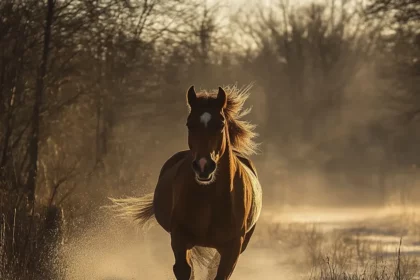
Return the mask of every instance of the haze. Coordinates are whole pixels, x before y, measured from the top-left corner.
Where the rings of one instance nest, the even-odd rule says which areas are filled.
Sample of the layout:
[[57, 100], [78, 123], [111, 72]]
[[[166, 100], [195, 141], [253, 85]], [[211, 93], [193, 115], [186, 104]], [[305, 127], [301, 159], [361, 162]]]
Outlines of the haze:
[[[143, 233], [134, 222], [116, 218], [106, 207], [110, 197], [139, 196], [152, 192], [163, 163], [176, 152], [187, 148], [186, 109], [185, 93], [190, 86], [210, 90], [234, 84], [241, 88], [252, 84], [251, 96], [246, 105], [253, 110], [245, 119], [257, 125], [261, 152], [253, 158], [264, 190], [264, 209], [248, 250], [241, 257], [232, 279], [419, 279], [418, 260], [420, 239], [418, 207], [420, 196], [418, 168], [420, 161], [418, 118], [420, 81], [420, 4], [416, 0], [366, 1], [350, 0], [322, 1], [168, 0], [162, 1], [2, 0], [0, 8], [0, 279], [91, 279], [95, 280], [172, 279], [173, 258], [167, 233], [157, 226]], [[206, 272], [202, 270], [198, 279], [206, 279]]]

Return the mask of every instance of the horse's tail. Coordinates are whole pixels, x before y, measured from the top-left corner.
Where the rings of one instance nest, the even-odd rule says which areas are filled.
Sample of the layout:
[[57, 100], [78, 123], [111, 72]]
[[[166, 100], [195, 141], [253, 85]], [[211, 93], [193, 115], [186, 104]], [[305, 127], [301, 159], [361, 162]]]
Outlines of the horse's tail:
[[123, 218], [131, 220], [138, 222], [140, 226], [144, 228], [146, 225], [150, 225], [155, 219], [154, 214], [153, 198], [154, 194], [151, 193], [141, 197], [113, 198], [109, 199], [114, 203], [108, 207], [115, 212], [117, 216]]
[[201, 267], [208, 269], [214, 269], [218, 264], [219, 259], [218, 258], [219, 256], [216, 250], [211, 248], [201, 247], [196, 246], [192, 248], [191, 253], [191, 258], [194, 263], [199, 265]]
[[[118, 217], [121, 217], [125, 219], [137, 221], [144, 230], [148, 225], [152, 225], [152, 223], [155, 219], [155, 216], [153, 202], [153, 198], [154, 194], [150, 193], [142, 197], [136, 197], [118, 198], [120, 199], [112, 198], [109, 199], [114, 203], [108, 207], [116, 213]], [[218, 261], [218, 255], [215, 249], [203, 247], [196, 247], [198, 246], [192, 248], [191, 253], [191, 257], [194, 262], [200, 266], [206, 268], [210, 268], [214, 267], [216, 261]]]

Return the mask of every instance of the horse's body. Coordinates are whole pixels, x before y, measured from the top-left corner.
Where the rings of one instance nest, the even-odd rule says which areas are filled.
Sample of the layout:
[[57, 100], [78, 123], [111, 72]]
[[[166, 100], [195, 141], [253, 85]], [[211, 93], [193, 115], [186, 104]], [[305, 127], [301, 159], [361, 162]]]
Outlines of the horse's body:
[[[229, 279], [234, 269], [240, 254], [245, 250], [254, 231], [262, 207], [262, 193], [255, 168], [252, 163], [244, 154], [250, 154], [254, 148], [252, 126], [238, 119], [243, 115], [242, 106], [247, 97], [246, 92], [233, 91], [222, 100], [224, 92], [220, 87], [217, 97], [206, 93], [196, 97], [193, 87], [189, 91], [188, 101], [191, 107], [189, 119], [189, 150], [178, 152], [165, 162], [161, 170], [153, 198], [141, 205], [132, 205], [136, 201], [113, 200], [119, 205], [125, 205], [125, 211], [135, 214], [135, 218], [144, 221], [155, 215], [157, 221], [171, 236], [171, 244], [175, 258], [174, 273], [177, 279], [188, 280], [191, 275], [191, 251], [196, 246], [215, 248], [220, 253], [220, 261], [215, 280]], [[223, 121], [221, 126], [212, 131], [212, 120], [218, 113]], [[216, 102], [219, 98], [223, 104], [218, 108]], [[203, 126], [197, 129], [197, 123]], [[199, 119], [193, 116], [198, 113]]]
[[[192, 172], [190, 165], [191, 155], [189, 151], [183, 151], [177, 153], [167, 161], [162, 169], [154, 195], [153, 203], [156, 220], [167, 232], [171, 232], [171, 224], [173, 220], [179, 223], [185, 234], [191, 236], [190, 245], [216, 248], [217, 244], [221, 244], [230, 240], [241, 231], [250, 232], [248, 240], [252, 234], [251, 229], [255, 226], [261, 210], [261, 203], [256, 201], [261, 200], [261, 189], [255, 169], [249, 160], [232, 152], [231, 159], [235, 163], [237, 170], [234, 176], [234, 181], [231, 185], [229, 176], [222, 181], [218, 176], [215, 188], [205, 187], [198, 187], [193, 175], [187, 177], [176, 175], [180, 172]], [[172, 200], [176, 192], [178, 197]]]

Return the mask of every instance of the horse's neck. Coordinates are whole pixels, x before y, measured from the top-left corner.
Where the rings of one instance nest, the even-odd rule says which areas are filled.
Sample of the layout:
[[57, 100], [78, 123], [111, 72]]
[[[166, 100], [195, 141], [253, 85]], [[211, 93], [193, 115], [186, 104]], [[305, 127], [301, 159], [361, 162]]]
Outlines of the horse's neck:
[[238, 160], [230, 144], [227, 144], [225, 151], [221, 158], [220, 163], [223, 170], [220, 174], [220, 178], [219, 178], [215, 180], [221, 179], [217, 182], [219, 186], [225, 188], [228, 186], [232, 187], [233, 183], [233, 180], [237, 170], [238, 166]]

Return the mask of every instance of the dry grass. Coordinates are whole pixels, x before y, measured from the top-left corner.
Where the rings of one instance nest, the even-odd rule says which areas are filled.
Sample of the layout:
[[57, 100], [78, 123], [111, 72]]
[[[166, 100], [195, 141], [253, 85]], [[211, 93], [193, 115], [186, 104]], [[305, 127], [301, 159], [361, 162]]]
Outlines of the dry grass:
[[61, 214], [61, 209], [52, 205], [48, 207], [43, 206], [29, 207], [21, 196], [0, 189], [0, 279], [10, 280], [39, 279], [56, 279], [58, 274], [55, 268], [56, 256], [56, 247], [60, 242]]
[[409, 280], [418, 279], [419, 271], [419, 265], [417, 259], [414, 257], [405, 256], [401, 254], [401, 245], [396, 255], [393, 259], [386, 260], [383, 258], [378, 258], [362, 267], [357, 267], [350, 272], [338, 264], [331, 261], [328, 256], [318, 267], [314, 267], [310, 280]]
[[378, 240], [364, 238], [368, 233], [380, 231], [387, 232], [394, 237], [403, 236], [412, 241], [418, 240], [419, 236], [416, 236], [419, 224], [412, 221], [418, 220], [411, 215], [399, 215], [398, 229], [389, 217], [384, 217], [382, 221], [374, 221], [370, 224], [344, 229], [326, 230], [315, 224], [296, 223], [282, 224], [273, 224], [267, 223], [260, 227], [254, 242], [255, 246], [270, 247], [283, 252], [287, 252], [289, 262], [293, 264], [299, 272], [305, 273], [304, 279], [318, 280], [407, 280], [420, 279], [420, 269], [417, 255], [410, 255], [403, 250], [403, 238], [400, 239], [400, 245], [396, 244], [395, 254], [386, 249], [387, 244]]

